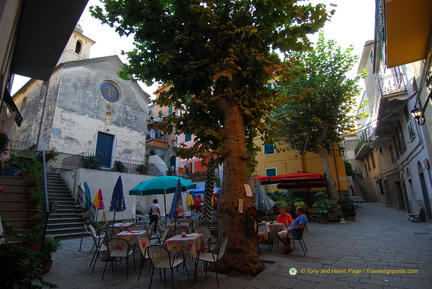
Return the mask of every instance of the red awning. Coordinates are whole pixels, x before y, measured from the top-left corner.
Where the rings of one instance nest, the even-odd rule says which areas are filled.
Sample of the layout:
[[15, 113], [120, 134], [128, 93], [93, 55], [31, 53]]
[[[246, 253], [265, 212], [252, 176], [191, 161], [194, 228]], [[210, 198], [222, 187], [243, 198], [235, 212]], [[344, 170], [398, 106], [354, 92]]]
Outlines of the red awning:
[[268, 176], [254, 176], [254, 178], [260, 180], [261, 182], [268, 181], [270, 177]]
[[260, 180], [262, 185], [269, 184], [278, 184], [278, 188], [303, 188], [322, 187], [326, 187], [326, 180], [324, 175], [315, 173], [293, 173], [291, 174], [282, 175], [267, 177], [269, 176], [256, 176], [253, 178]]
[[270, 181], [275, 182], [285, 181], [296, 180], [300, 180], [319, 179], [324, 178], [324, 176], [320, 174], [312, 173], [293, 173], [291, 174], [274, 176], [270, 177]]

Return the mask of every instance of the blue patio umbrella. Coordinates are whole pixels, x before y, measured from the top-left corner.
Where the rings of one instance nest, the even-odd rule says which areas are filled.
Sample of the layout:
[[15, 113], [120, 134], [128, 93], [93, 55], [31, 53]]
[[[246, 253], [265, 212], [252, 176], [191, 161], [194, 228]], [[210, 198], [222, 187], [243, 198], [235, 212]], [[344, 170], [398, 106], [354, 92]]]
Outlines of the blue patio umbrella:
[[170, 218], [181, 217], [183, 216], [183, 206], [181, 188], [181, 183], [179, 178], [178, 180], [176, 189], [174, 193], [174, 196], [171, 207], [171, 212], [170, 210], [169, 216]]
[[[203, 194], [204, 194], [205, 190], [205, 184], [203, 184], [198, 186], [194, 189], [189, 190], [193, 197], [196, 197], [196, 195]], [[214, 193], [219, 193], [221, 189], [221, 188], [215, 186], [213, 192]]]
[[257, 185], [255, 188], [254, 192], [256, 200], [256, 206], [257, 210], [262, 211], [266, 211], [272, 208], [275, 204], [275, 203], [267, 194], [262, 188], [261, 185]]
[[125, 201], [124, 197], [122, 180], [121, 176], [119, 176], [117, 181], [113, 190], [111, 202], [110, 206], [109, 211], [114, 211], [113, 224], [113, 229], [114, 231], [114, 227], [116, 212], [126, 211]]

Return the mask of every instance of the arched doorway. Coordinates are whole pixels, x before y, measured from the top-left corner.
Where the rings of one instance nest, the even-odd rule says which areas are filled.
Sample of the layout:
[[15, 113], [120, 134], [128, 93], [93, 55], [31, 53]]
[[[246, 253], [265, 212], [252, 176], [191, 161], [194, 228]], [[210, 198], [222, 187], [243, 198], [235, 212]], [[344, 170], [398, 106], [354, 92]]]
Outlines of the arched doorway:
[[426, 216], [428, 220], [432, 220], [432, 214], [431, 207], [428, 190], [427, 189], [425, 177], [424, 172], [424, 170], [420, 162], [419, 163], [418, 161], [417, 166], [419, 177], [421, 188], [421, 192], [423, 197], [424, 203], [424, 207], [426, 214]]

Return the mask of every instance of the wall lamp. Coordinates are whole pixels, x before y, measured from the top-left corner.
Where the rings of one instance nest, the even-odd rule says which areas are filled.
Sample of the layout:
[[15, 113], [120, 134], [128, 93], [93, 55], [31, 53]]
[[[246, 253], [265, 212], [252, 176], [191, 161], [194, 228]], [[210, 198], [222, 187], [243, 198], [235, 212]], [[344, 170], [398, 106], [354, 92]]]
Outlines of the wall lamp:
[[411, 112], [412, 116], [416, 119], [419, 125], [424, 125], [425, 123], [425, 113], [428, 103], [429, 99], [430, 101], [432, 97], [432, 91], [431, 91], [428, 96], [424, 105], [422, 109], [421, 106], [419, 107], [417, 107], [417, 103], [413, 110], [411, 110]]

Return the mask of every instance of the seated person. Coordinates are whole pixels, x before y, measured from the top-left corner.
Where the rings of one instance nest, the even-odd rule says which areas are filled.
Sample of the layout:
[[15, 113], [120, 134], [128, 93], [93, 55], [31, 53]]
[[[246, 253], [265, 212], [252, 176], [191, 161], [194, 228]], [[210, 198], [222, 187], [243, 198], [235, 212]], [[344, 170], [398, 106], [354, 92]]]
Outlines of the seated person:
[[267, 233], [266, 228], [266, 223], [267, 222], [263, 221], [257, 224], [258, 226], [257, 232], [258, 234], [257, 239], [258, 237], [258, 243], [260, 244], [265, 243], [265, 234]]
[[292, 217], [288, 212], [287, 214], [286, 209], [284, 206], [280, 206], [279, 209], [280, 213], [277, 218], [277, 223], [281, 223], [284, 224], [285, 228], [288, 228], [291, 223], [292, 225], [293, 221]]
[[287, 230], [284, 230], [278, 233], [278, 238], [284, 245], [283, 251], [282, 252], [283, 254], [287, 254], [292, 253], [293, 249], [290, 245], [290, 238], [294, 238], [295, 239], [300, 238], [303, 230], [307, 224], [308, 222], [307, 217], [304, 213], [304, 209], [301, 207], [297, 207], [296, 210], [297, 217], [294, 221], [288, 228]]

